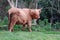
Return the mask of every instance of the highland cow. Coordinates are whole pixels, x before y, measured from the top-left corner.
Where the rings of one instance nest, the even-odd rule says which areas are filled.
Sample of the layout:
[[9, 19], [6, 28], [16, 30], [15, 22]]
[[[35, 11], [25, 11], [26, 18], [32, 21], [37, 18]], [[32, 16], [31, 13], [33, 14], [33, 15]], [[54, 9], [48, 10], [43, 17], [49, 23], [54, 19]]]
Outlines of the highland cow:
[[22, 8], [24, 9], [16, 8], [12, 8], [8, 10], [9, 15], [8, 20], [9, 18], [9, 23], [8, 27], [10, 32], [12, 31], [15, 24], [22, 24], [23, 25], [23, 29], [25, 29], [26, 24], [27, 26], [29, 31], [31, 32], [32, 30], [31, 29], [32, 19], [36, 19], [40, 18], [40, 14], [39, 16], [40, 13], [38, 12], [41, 12], [41, 9], [32, 9]]

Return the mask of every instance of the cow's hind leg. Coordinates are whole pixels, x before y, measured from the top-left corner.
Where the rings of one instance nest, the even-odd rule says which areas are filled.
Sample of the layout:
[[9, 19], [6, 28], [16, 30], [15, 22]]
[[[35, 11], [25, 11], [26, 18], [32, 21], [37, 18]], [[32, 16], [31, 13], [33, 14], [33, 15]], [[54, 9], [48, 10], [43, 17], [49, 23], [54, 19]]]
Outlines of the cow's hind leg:
[[9, 23], [9, 26], [8, 26], [10, 33], [12, 31], [14, 26], [16, 23], [17, 19], [14, 17], [12, 17]]

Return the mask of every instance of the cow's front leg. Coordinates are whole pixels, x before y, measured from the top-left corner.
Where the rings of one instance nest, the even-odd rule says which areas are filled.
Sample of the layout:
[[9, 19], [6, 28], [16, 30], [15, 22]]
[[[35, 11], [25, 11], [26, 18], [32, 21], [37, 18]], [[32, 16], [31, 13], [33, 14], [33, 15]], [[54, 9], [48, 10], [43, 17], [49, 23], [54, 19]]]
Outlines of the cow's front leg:
[[32, 33], [31, 26], [32, 21], [29, 21], [27, 25], [28, 25], [28, 29], [30, 33], [31, 31]]

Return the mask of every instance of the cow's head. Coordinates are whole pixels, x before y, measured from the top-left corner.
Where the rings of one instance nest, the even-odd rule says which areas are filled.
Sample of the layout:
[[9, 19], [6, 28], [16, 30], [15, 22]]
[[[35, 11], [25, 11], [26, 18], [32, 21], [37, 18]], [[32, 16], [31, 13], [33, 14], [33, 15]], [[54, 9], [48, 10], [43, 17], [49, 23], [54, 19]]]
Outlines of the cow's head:
[[41, 9], [31, 9], [30, 13], [32, 18], [35, 19], [41, 18], [40, 17]]

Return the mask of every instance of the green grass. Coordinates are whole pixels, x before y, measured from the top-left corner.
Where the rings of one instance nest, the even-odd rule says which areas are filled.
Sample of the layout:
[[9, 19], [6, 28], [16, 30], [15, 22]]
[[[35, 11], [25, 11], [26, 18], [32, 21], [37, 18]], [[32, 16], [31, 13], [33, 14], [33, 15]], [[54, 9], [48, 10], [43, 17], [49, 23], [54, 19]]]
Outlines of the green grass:
[[50, 33], [40, 32], [31, 32], [19, 31], [10, 32], [6, 31], [0, 31], [0, 40], [60, 40], [60, 34], [55, 33], [57, 34], [52, 33], [48, 34]]
[[9, 28], [3, 25], [7, 25], [8, 24], [7, 20], [8, 21], [5, 17], [5, 21], [4, 19], [0, 24], [0, 40], [60, 40], [60, 31], [52, 31], [51, 29], [51, 25], [50, 24], [46, 22], [48, 24], [44, 25], [46, 24], [42, 21], [40, 21], [40, 25], [36, 26], [32, 26], [32, 28], [33, 32], [28, 32], [27, 28], [25, 31], [23, 31], [21, 30], [22, 26], [18, 25], [17, 24], [14, 28], [14, 31], [13, 32], [9, 32], [8, 29]]

